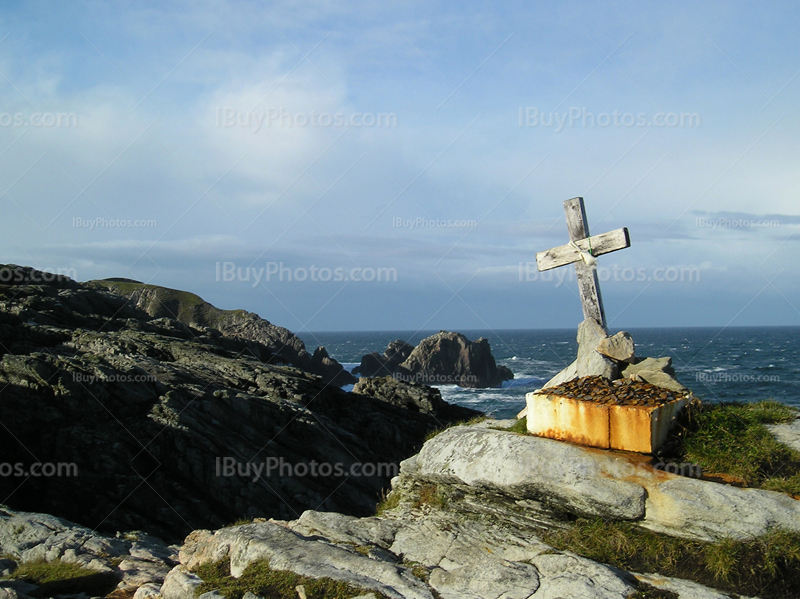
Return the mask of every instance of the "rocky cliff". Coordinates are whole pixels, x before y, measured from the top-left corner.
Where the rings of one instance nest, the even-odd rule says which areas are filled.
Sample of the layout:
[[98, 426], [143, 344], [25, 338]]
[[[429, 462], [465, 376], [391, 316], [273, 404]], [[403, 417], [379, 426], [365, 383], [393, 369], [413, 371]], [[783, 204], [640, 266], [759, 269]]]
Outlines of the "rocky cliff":
[[[62, 277], [47, 277], [31, 269], [9, 266], [18, 276], [4, 278], [0, 290], [0, 446], [3, 462], [19, 468], [0, 477], [0, 494], [9, 506], [55, 514], [94, 528], [110, 531], [140, 529], [173, 541], [193, 529], [220, 526], [246, 516], [297, 518], [304, 510], [319, 508], [353, 514], [370, 514], [401, 459], [415, 453], [429, 432], [450, 421], [444, 405], [426, 412], [406, 410], [388, 399], [344, 392], [319, 377], [292, 367], [276, 366], [270, 348], [260, 345], [258, 358], [253, 353], [254, 342], [201, 325], [191, 325], [198, 318], [177, 310], [190, 324], [136, 307], [127, 297]], [[54, 476], [37, 476], [38, 463], [60, 470]], [[257, 322], [243, 315], [244, 323]]]
[[193, 293], [137, 282], [127, 279], [114, 278], [92, 281], [86, 285], [96, 288], [104, 288], [130, 299], [134, 305], [153, 317], [174, 319], [188, 326], [218, 330], [222, 335], [247, 342], [248, 351], [266, 363], [284, 363], [321, 376], [324, 381], [340, 386], [356, 383], [356, 379], [335, 360], [330, 358], [324, 347], [318, 347], [312, 355], [306, 349], [303, 341], [286, 328], [277, 326], [253, 313], [242, 310], [220, 310]]

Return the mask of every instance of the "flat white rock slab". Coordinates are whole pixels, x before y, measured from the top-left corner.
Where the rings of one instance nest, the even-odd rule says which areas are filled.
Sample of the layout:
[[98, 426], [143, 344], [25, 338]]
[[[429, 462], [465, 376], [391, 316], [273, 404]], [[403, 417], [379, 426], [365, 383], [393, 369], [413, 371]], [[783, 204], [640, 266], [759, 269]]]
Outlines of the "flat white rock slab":
[[767, 427], [777, 439], [780, 442], [790, 447], [796, 451], [800, 451], [800, 417], [793, 422], [781, 424], [767, 425]]

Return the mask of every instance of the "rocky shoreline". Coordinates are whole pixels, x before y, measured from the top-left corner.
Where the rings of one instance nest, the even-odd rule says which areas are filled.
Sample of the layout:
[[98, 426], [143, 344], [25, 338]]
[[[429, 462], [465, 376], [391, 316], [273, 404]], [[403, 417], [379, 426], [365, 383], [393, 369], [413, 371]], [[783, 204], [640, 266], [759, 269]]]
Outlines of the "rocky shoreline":
[[[350, 393], [338, 388], [340, 370], [321, 348], [300, 368], [286, 364], [303, 359], [305, 348], [255, 315], [231, 315], [180, 292], [121, 281], [83, 284], [19, 267], [20, 276], [0, 288], [0, 390], [2, 463], [20, 464], [25, 474], [0, 477], [5, 506], [0, 506], [0, 599], [39, 597], [141, 599], [302, 597], [317, 583], [340, 592], [305, 597], [452, 599], [695, 599], [800, 597], [800, 576], [795, 565], [785, 587], [745, 585], [741, 590], [696, 569], [679, 569], [655, 562], [624, 562], [583, 557], [556, 539], [583, 522], [646, 537], [665, 546], [685, 545], [701, 556], [718, 547], [764, 548], [773, 535], [786, 544], [800, 539], [800, 500], [783, 493], [682, 476], [658, 468], [642, 454], [601, 450], [519, 433], [519, 421], [481, 420], [475, 411], [445, 403], [436, 389], [395, 376], [421, 346], [419, 372], [481, 372], [483, 382], [506, 376], [486, 359], [461, 360], [489, 345], [444, 331], [413, 348], [397, 341], [372, 365], [391, 366], [383, 377], [360, 378]], [[669, 363], [634, 359], [629, 339], [586, 334], [585, 348], [603, 346], [619, 371], [631, 369], [617, 387], [634, 388], [661, 373], [672, 381]], [[782, 443], [799, 450], [798, 420], [769, 428]], [[293, 576], [289, 595], [263, 593], [263, 582], [278, 572]], [[31, 476], [33, 464], [75, 465], [65, 476]], [[315, 358], [328, 374], [312, 373]], [[236, 580], [261, 581], [246, 589]]]
[[[264, 517], [297, 518], [305, 509], [320, 508], [356, 514], [370, 514], [401, 460], [418, 450], [428, 433], [456, 419], [472, 418], [477, 412], [438, 401], [417, 407], [419, 386], [396, 382], [392, 392], [406, 399], [400, 402], [377, 392], [373, 395], [349, 393], [313, 374], [291, 367], [274, 365], [266, 356], [274, 355], [267, 346], [144, 311], [123, 295], [61, 277], [40, 285], [41, 275], [23, 268], [16, 284], [0, 286], [0, 383], [4, 426], [0, 431], [5, 463], [18, 464], [24, 473], [35, 463], [70, 465], [76, 476], [33, 477], [0, 476], [0, 490], [10, 507], [49, 513], [107, 531], [138, 529], [171, 540], [180, 540], [192, 529], [221, 526], [241, 518]], [[314, 475], [315, 464], [327, 464], [335, 475]], [[263, 477], [268, 466], [280, 476]]]
[[[575, 516], [601, 516], [610, 522], [624, 520], [693, 542], [757, 537], [772, 528], [800, 532], [800, 502], [775, 492], [736, 488], [656, 470], [637, 459], [497, 429], [509, 422], [487, 421], [479, 424], [450, 428], [427, 442], [420, 453], [403, 462], [400, 474], [392, 482], [393, 489], [378, 516], [356, 517], [333, 512], [310, 510], [291, 520], [262, 519], [223, 528], [191, 531], [182, 544], [171, 546], [139, 532], [107, 537], [49, 515], [0, 511], [0, 546], [11, 561], [22, 564], [39, 559], [68, 561], [117, 578], [114, 597], [193, 599], [204, 582], [201, 567], [224, 562], [233, 578], [268, 561], [271, 568], [315, 579], [332, 579], [364, 590], [362, 595], [398, 599], [532, 598], [619, 599], [634, 597], [674, 597], [689, 599], [747, 598], [691, 581], [652, 572], [624, 571], [557, 549], [545, 541], [547, 531], [568, 527]], [[31, 584], [0, 581], [0, 594], [22, 598], [36, 590]], [[768, 596], [797, 597], [797, 588], [781, 594]], [[213, 592], [204, 599], [223, 596]]]

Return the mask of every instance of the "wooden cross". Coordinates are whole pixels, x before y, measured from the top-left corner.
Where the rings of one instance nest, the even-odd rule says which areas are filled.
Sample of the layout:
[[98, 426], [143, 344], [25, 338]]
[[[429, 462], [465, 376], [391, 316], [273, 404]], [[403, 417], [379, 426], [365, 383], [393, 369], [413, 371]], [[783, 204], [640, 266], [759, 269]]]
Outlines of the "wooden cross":
[[571, 242], [536, 254], [537, 267], [540, 272], [574, 263], [578, 282], [584, 318], [593, 318], [605, 328], [606, 321], [596, 268], [593, 263], [593, 258], [605, 254], [630, 247], [630, 240], [627, 228], [623, 228], [595, 236], [590, 236], [583, 198], [577, 197], [564, 202], [565, 214]]

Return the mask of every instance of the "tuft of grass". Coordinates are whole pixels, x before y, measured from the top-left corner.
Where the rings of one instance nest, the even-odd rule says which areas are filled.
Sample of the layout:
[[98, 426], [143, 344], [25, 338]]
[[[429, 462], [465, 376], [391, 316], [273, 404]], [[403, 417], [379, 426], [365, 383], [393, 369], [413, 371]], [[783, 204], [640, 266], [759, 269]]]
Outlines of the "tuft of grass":
[[403, 561], [403, 566], [411, 570], [413, 575], [427, 584], [429, 580], [430, 576], [431, 570], [423, 565], [422, 563], [406, 560]]
[[85, 593], [91, 596], [104, 596], [115, 588], [120, 580], [115, 574], [100, 572], [76, 564], [59, 561], [48, 562], [42, 559], [22, 564], [7, 578], [27, 581], [40, 587], [28, 593], [32, 597], [50, 597], [60, 594], [74, 594]]
[[671, 460], [696, 463], [706, 472], [731, 475], [743, 481], [746, 485], [785, 492], [794, 495], [800, 495], [800, 453], [778, 442], [765, 425], [783, 423], [797, 418], [797, 411], [774, 400], [755, 403], [695, 404], [688, 406], [681, 416], [667, 457]]
[[527, 416], [517, 420], [512, 426], [503, 428], [497, 426], [496, 430], [501, 430], [514, 433], [521, 434], [528, 434], [527, 425]]
[[[281, 570], [272, 570], [267, 560], [260, 560], [250, 563], [239, 578], [233, 578], [230, 574], [230, 564], [228, 558], [217, 562], [204, 564], [196, 568], [195, 573], [204, 581], [195, 591], [196, 597], [215, 589], [227, 599], [241, 599], [245, 593], [249, 591], [257, 595], [273, 599], [297, 599], [296, 587], [302, 584], [309, 599], [347, 599], [364, 594], [366, 590], [328, 578], [312, 578]], [[370, 590], [377, 598], [388, 599], [385, 595]]]
[[400, 493], [397, 491], [386, 493], [385, 490], [382, 490], [379, 502], [376, 507], [376, 515], [380, 516], [386, 512], [398, 507], [401, 497]]
[[[680, 539], [653, 532], [628, 522], [610, 522], [599, 519], [577, 519], [569, 529], [546, 532], [544, 538], [545, 542], [559, 549], [572, 551], [585, 557], [629, 571], [652, 572], [691, 580], [726, 591], [749, 595], [757, 595], [763, 599], [787, 599], [800, 597], [800, 534], [774, 530], [759, 538], [746, 541], [727, 539], [712, 543]], [[641, 597], [660, 597], [645, 594]]]
[[222, 528], [228, 528], [245, 525], [254, 523], [252, 519], [244, 518], [240, 518], [238, 519], [232, 523], [225, 526]]
[[459, 421], [451, 423], [443, 427], [430, 431], [425, 438], [425, 442], [429, 441], [446, 430], [459, 426], [470, 426], [485, 421], [487, 417], [484, 415], [480, 415], [464, 421]]

